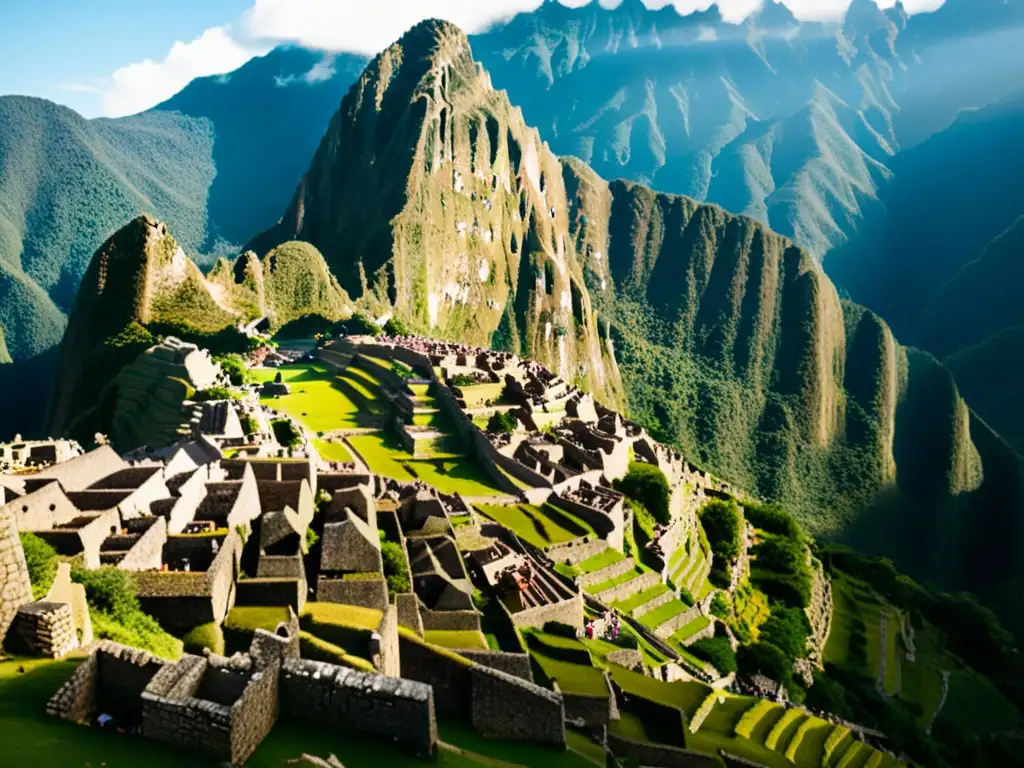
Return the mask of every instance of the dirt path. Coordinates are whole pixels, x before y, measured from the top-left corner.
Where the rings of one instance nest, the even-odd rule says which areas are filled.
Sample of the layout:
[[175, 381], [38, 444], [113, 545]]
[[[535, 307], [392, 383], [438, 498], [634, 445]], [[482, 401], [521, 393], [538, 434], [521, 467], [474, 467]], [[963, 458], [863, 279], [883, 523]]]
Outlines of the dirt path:
[[948, 695], [949, 689], [950, 671], [942, 671], [942, 675], [943, 687], [941, 699], [935, 711], [932, 715], [928, 725], [925, 730], [926, 734], [931, 735], [933, 725], [943, 708]]

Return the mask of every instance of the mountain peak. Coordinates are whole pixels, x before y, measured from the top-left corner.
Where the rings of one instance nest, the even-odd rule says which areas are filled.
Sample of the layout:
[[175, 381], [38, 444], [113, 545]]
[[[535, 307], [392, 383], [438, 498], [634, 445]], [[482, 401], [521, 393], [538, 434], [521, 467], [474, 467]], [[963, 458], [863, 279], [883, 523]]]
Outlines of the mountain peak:
[[783, 29], [799, 26], [800, 22], [792, 12], [788, 6], [778, 0], [765, 0], [762, 6], [751, 18], [757, 27], [764, 30]]

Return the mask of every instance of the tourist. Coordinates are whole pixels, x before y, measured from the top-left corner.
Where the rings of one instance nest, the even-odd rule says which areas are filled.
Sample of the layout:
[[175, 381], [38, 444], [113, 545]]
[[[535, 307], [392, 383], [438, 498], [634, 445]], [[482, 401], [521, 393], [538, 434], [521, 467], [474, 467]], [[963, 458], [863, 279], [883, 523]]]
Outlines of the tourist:
[[594, 626], [593, 622], [588, 621], [585, 626], [585, 634], [587, 639], [593, 639], [594, 635]]

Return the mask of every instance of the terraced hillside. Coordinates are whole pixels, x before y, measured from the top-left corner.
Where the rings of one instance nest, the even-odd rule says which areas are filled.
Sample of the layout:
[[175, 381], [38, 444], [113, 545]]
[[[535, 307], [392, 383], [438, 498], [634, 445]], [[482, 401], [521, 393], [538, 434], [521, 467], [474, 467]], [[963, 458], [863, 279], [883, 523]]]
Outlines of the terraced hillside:
[[335, 321], [351, 311], [348, 298], [330, 275], [318, 253], [307, 244], [283, 245], [261, 261], [246, 253], [231, 268], [223, 264], [208, 279], [186, 255], [165, 224], [143, 215], [123, 227], [96, 252], [77, 297], [71, 321], [62, 343], [48, 419], [52, 432], [73, 434], [89, 440], [97, 432], [109, 432], [117, 387], [111, 386], [120, 371], [162, 335], [172, 334], [198, 340], [205, 346], [220, 346], [219, 351], [245, 351], [249, 341], [237, 328], [267, 316], [273, 330], [302, 315], [313, 314]]
[[985, 540], [988, 524], [1019, 530], [1022, 504], [1021, 463], [989, 429], [970, 414], [946, 370], [926, 355], [900, 347], [881, 318], [842, 300], [810, 255], [751, 219], [626, 182], [606, 182], [577, 160], [558, 161], [474, 62], [466, 37], [450, 24], [425, 21], [375, 60], [346, 97], [281, 223], [253, 241], [258, 252], [290, 238], [306, 239], [322, 251], [344, 287], [384, 312], [393, 310], [423, 333], [470, 342], [513, 346], [613, 403], [627, 393], [630, 412], [654, 434], [743, 489], [787, 504], [813, 533], [841, 537], [898, 559], [911, 572], [984, 591], [1022, 571], [1019, 536], [1004, 537], [998, 562], [975, 569], [962, 538]]

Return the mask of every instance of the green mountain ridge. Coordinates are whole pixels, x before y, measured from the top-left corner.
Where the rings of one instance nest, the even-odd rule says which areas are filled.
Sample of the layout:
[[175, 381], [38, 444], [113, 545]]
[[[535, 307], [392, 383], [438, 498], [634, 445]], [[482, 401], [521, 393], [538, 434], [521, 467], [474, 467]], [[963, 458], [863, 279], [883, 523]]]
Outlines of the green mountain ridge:
[[[966, 408], [948, 371], [928, 354], [901, 347], [880, 317], [841, 298], [812, 256], [750, 218], [627, 182], [606, 182], [579, 160], [556, 158], [474, 63], [466, 36], [450, 25], [430, 21], [415, 28], [375, 60], [348, 94], [281, 222], [251, 244], [257, 252], [289, 239], [305, 239], [321, 250], [342, 285], [364, 301], [385, 302], [420, 333], [474, 342], [508, 343], [606, 398], [620, 396], [619, 376], [631, 411], [646, 427], [722, 477], [793, 509], [811, 531], [896, 558], [906, 569], [945, 584], [989, 590], [1020, 573], [1019, 535], [1023, 469], [1019, 457]], [[964, 541], [985, 541], [992, 524], [1006, 529], [993, 562], [975, 562]], [[598, 369], [606, 373], [603, 389], [593, 378]]]
[[[262, 262], [250, 253], [243, 254], [232, 266], [221, 261], [208, 277], [190, 260], [164, 223], [144, 215], [129, 222], [104, 243], [94, 256], [82, 282], [60, 350], [49, 409], [48, 424], [52, 434], [69, 434], [81, 440], [91, 440], [95, 432], [108, 433], [117, 411], [117, 376], [162, 335], [171, 334], [197, 339], [200, 344], [226, 346], [244, 352], [249, 342], [238, 328], [266, 316], [274, 330], [311, 313], [333, 321], [351, 313], [350, 301], [329, 273], [321, 255], [306, 243], [285, 243], [269, 253]], [[124, 451], [136, 445], [118, 445]]]

